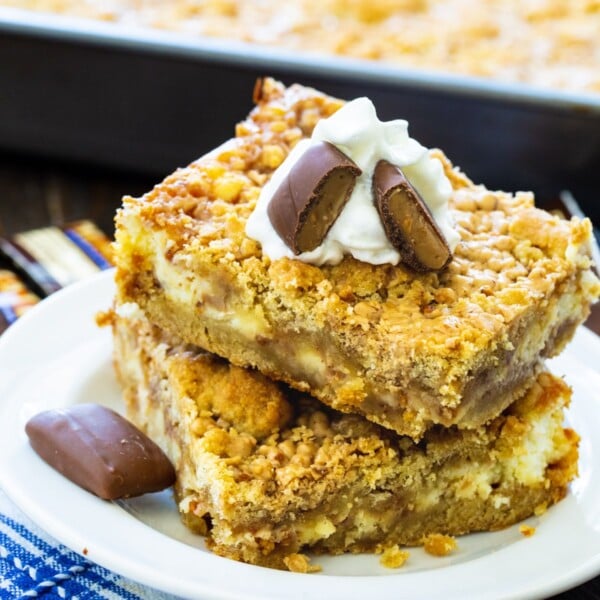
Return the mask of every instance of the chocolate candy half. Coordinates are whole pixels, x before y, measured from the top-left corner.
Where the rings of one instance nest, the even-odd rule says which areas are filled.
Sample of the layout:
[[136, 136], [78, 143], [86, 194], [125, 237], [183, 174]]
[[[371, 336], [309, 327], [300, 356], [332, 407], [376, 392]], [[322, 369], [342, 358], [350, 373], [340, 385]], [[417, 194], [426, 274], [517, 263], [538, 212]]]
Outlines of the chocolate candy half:
[[157, 445], [128, 421], [112, 410], [96, 404], [82, 404], [63, 409], [49, 410], [38, 414], [27, 422], [26, 429], [31, 445], [38, 455], [51, 466], [76, 484], [104, 499], [124, 498], [162, 490], [173, 484], [175, 480], [175, 471], [168, 458]]
[[405, 177], [400, 168], [382, 159], [376, 165], [372, 183], [374, 200], [388, 238], [394, 247], [400, 252], [403, 262], [416, 271], [424, 272], [441, 270], [451, 261], [452, 254], [444, 237], [423, 200]]
[[331, 144], [326, 142], [320, 142], [307, 149], [292, 168], [273, 196], [268, 207], [268, 216], [274, 228], [285, 243], [296, 254], [313, 250], [320, 245], [351, 195], [357, 177], [361, 175], [361, 170], [353, 161]]

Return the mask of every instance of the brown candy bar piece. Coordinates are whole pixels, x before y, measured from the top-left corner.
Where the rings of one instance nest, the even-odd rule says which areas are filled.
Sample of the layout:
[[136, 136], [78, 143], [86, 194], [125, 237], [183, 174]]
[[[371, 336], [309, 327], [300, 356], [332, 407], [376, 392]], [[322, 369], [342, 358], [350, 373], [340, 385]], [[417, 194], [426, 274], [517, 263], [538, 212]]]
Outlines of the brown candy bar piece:
[[80, 404], [67, 408], [44, 411], [30, 419], [25, 426], [32, 447], [42, 459], [74, 483], [104, 499], [113, 499], [131, 497], [162, 490], [173, 484], [175, 480], [174, 468], [167, 457], [157, 445], [128, 421], [112, 410], [97, 404]]
[[376, 166], [372, 183], [374, 200], [387, 236], [394, 247], [400, 252], [403, 262], [416, 271], [424, 272], [441, 270], [451, 261], [452, 254], [444, 237], [423, 200], [398, 167], [382, 159]]
[[312, 250], [319, 246], [351, 195], [355, 182], [361, 171], [355, 163], [332, 144], [325, 142], [320, 142], [309, 147], [292, 168], [271, 199], [268, 209], [268, 216], [275, 230], [290, 249], [296, 254]]

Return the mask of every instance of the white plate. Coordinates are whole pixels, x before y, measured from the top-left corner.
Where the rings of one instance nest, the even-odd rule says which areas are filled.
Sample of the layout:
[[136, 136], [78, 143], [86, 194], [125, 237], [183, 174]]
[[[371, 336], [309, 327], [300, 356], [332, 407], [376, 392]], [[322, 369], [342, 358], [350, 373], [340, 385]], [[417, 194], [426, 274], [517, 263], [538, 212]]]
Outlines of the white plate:
[[0, 338], [0, 484], [16, 504], [45, 530], [73, 550], [118, 573], [161, 590], [190, 598], [215, 599], [274, 599], [319, 598], [352, 600], [368, 598], [389, 599], [541, 598], [577, 585], [600, 572], [600, 376], [598, 369], [600, 339], [582, 327], [564, 354], [552, 362], [554, 373], [564, 374], [574, 389], [574, 400], [567, 419], [582, 436], [580, 474], [567, 498], [541, 517], [526, 521], [537, 528], [534, 536], [525, 539], [514, 526], [499, 532], [460, 537], [458, 552], [446, 558], [432, 558], [419, 549], [412, 550], [408, 563], [400, 570], [382, 569], [376, 556], [317, 557], [324, 570], [319, 575], [302, 575], [250, 566], [214, 556], [205, 549], [201, 538], [189, 533], [180, 523], [168, 491], [121, 503], [105, 502], [73, 485], [46, 465], [30, 448], [23, 427], [28, 418], [43, 409], [83, 402], [96, 402], [119, 408], [120, 394], [112, 373], [110, 331], [96, 328], [94, 314], [110, 306], [114, 288], [111, 271], [58, 293], [28, 313]]

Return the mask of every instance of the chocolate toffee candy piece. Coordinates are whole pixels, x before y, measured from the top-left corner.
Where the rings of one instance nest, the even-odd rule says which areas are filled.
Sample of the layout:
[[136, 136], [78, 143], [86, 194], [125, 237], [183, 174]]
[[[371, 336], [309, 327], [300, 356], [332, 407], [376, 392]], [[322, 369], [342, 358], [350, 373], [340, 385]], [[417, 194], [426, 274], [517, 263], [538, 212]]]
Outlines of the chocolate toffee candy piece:
[[268, 216], [274, 228], [285, 243], [296, 254], [312, 250], [319, 246], [351, 195], [357, 177], [361, 174], [361, 170], [353, 161], [331, 144], [326, 142], [320, 142], [309, 147], [298, 160], [274, 194], [268, 207]]
[[25, 426], [32, 448], [51, 466], [76, 484], [104, 499], [114, 499], [135, 496], [164, 489], [175, 483], [174, 469], [168, 458], [157, 445], [128, 421], [112, 410], [96, 404], [82, 404], [63, 409], [50, 410], [40, 413], [29, 420]]
[[403, 262], [415, 270], [423, 272], [441, 270], [450, 262], [452, 254], [444, 237], [423, 200], [398, 167], [382, 159], [376, 166], [372, 182], [374, 199], [387, 236], [394, 247], [400, 252]]

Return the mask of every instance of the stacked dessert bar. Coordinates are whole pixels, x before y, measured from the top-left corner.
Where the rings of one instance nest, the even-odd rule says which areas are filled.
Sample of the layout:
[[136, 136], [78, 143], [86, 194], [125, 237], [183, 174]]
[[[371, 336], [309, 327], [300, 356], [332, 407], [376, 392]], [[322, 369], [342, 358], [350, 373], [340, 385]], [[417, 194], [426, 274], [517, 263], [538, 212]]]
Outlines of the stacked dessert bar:
[[[279, 178], [294, 192], [285, 159], [326, 129], [345, 103], [311, 89], [265, 79], [256, 84], [256, 108], [236, 128], [236, 137], [187, 167], [176, 171], [142, 198], [125, 198], [116, 220], [117, 295], [113, 317], [116, 371], [123, 388], [129, 417], [167, 451], [177, 470], [175, 497], [184, 522], [205, 536], [215, 553], [250, 563], [297, 570], [309, 569], [300, 552], [334, 553], [376, 551], [399, 544], [419, 545], [432, 534], [452, 535], [498, 529], [540, 512], [563, 497], [577, 470], [577, 435], [563, 426], [563, 411], [570, 401], [569, 386], [546, 370], [542, 359], [559, 354], [600, 294], [600, 285], [590, 269], [590, 222], [575, 219], [568, 221], [535, 208], [532, 194], [492, 192], [472, 182], [436, 150], [422, 157], [447, 184], [448, 222], [437, 226], [430, 211], [413, 202], [409, 216], [429, 241], [425, 250], [403, 229], [400, 259], [374, 264], [346, 253], [337, 260], [306, 261], [313, 247], [335, 231], [336, 202], [319, 204], [334, 172], [343, 171], [336, 194], [344, 202], [352, 191], [344, 182], [365, 168], [347, 169], [347, 160], [319, 154], [316, 161], [322, 177], [309, 170], [295, 177], [312, 190], [294, 225], [274, 213], [275, 204], [289, 202], [275, 195], [267, 212], [261, 213], [264, 192]], [[404, 215], [384, 204], [395, 194], [416, 202], [419, 175], [409, 164], [403, 171], [414, 175], [412, 187], [401, 177], [372, 187], [385, 229], [402, 226]], [[269, 218], [290, 239], [280, 256], [267, 252], [268, 243], [253, 233]], [[431, 244], [437, 243], [443, 259], [433, 268]]]

